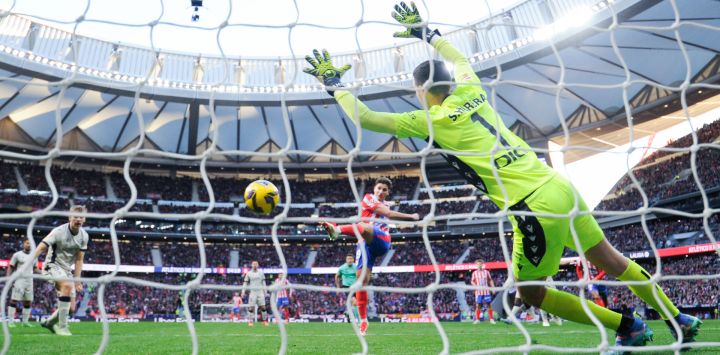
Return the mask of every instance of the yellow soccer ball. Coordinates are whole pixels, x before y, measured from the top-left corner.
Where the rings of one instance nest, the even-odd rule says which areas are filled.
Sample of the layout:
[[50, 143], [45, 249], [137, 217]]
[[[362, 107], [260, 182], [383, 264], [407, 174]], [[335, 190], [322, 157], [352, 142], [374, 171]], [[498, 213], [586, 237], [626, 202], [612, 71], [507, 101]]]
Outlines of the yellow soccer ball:
[[279, 203], [279, 192], [276, 186], [268, 180], [257, 180], [248, 185], [245, 191], [244, 196], [246, 206], [252, 211], [256, 213], [265, 215], [270, 214]]

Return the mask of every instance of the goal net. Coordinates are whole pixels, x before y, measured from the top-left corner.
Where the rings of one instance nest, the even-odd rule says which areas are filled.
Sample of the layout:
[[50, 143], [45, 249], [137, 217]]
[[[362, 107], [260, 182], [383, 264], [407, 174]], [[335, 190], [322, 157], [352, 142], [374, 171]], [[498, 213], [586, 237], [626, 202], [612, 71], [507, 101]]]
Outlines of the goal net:
[[257, 308], [254, 306], [244, 304], [237, 308], [230, 304], [201, 304], [200, 321], [203, 322], [243, 322], [241, 323], [254, 322], [257, 320]]
[[[363, 30], [382, 25], [386, 36], [403, 29], [388, 16], [394, 3], [388, 3], [383, 18], [369, 16], [377, 5], [374, 1], [326, 2], [321, 9], [308, 9], [293, 1], [281, 6], [265, 5], [264, 12], [295, 14], [283, 23], [259, 23], [251, 18], [231, 16], [245, 4], [218, 0], [212, 4], [228, 15], [207, 25], [200, 10], [198, 23], [179, 23], [162, 16], [172, 2], [156, 1], [157, 17], [141, 24], [95, 17], [95, 6], [111, 6], [94, 0], [60, 23], [24, 12], [21, 0], [7, 4], [0, 16], [0, 57], [3, 67], [1, 113], [11, 118], [14, 125], [0, 125], [0, 138], [6, 143], [11, 128], [34, 116], [51, 128], [28, 127], [41, 141], [28, 135], [23, 142], [0, 150], [0, 158], [18, 162], [44, 162], [34, 178], [47, 181], [49, 201], [43, 209], [0, 214], [0, 221], [29, 220], [23, 228], [34, 249], [44, 234], [43, 222], [68, 218], [66, 192], [59, 190], [50, 167], [58, 161], [97, 165], [105, 161], [122, 162], [121, 174], [97, 177], [121, 183], [125, 190], [110, 213], [89, 209], [86, 217], [104, 222], [114, 261], [100, 276], [73, 280], [97, 283], [97, 304], [103, 333], [97, 352], [108, 351], [111, 337], [108, 294], [122, 283], [179, 293], [185, 306], [197, 292], [263, 291], [270, 293], [291, 289], [307, 297], [332, 291], [349, 295], [362, 288], [378, 295], [389, 293], [417, 300], [421, 321], [432, 322], [438, 334], [440, 354], [458, 350], [442, 320], [453, 317], [437, 310], [441, 292], [475, 292], [475, 286], [447, 279], [445, 272], [470, 265], [442, 265], [434, 248], [434, 227], [444, 225], [450, 237], [494, 235], [489, 243], [502, 257], [496, 260], [506, 282], [492, 289], [505, 294], [519, 285], [507, 269], [513, 254], [508, 220], [518, 213], [507, 204], [495, 207], [484, 197], [461, 214], [443, 209], [444, 197], [432, 186], [429, 168], [443, 157], [455, 157], [459, 152], [434, 147], [435, 131], [430, 127], [427, 140], [397, 138], [378, 145], [378, 136], [347, 119], [319, 83], [302, 73], [310, 48], [334, 47], [324, 36], [356, 45], [333, 57], [335, 65], [352, 64], [354, 68], [343, 77], [346, 88], [378, 110], [403, 112], [420, 108], [412, 82], [412, 68], [439, 55], [422, 41], [400, 39], [382, 50], [363, 37]], [[459, 23], [450, 16], [437, 21], [432, 13], [454, 5], [456, 13], [472, 3], [416, 2], [424, 19], [465, 55], [482, 80], [488, 99], [515, 135], [531, 142], [531, 150], [555, 166], [564, 160], [565, 172], [573, 183], [608, 170], [602, 161], [573, 170], [570, 163], [603, 153], [620, 158], [623, 173], [605, 180], [620, 181], [592, 214], [614, 225], [631, 220], [635, 227], [616, 234], [610, 242], [630, 244], [624, 236], [629, 234], [639, 244], [650, 273], [648, 282], [677, 285], [718, 281], [720, 273], [697, 269], [681, 274], [665, 269], [658, 243], [659, 231], [650, 231], [652, 220], [665, 216], [692, 221], [706, 251], [717, 252], [718, 173], [716, 140], [698, 136], [695, 111], [718, 115], [702, 103], [720, 88], [717, 40], [720, 15], [712, 1], [566, 0], [525, 0], [503, 9], [487, 0], [472, 9], [484, 8], [482, 19]], [[211, 277], [226, 272], [207, 266], [212, 255], [207, 249], [205, 223], [221, 221], [246, 227], [225, 234], [238, 241], [255, 226], [271, 237], [283, 275], [288, 275], [288, 256], [281, 244], [292, 237], [284, 227], [317, 224], [319, 216], [293, 216], [293, 189], [286, 168], [304, 169], [309, 174], [347, 175], [346, 189], [351, 191], [357, 208], [363, 196], [357, 175], [371, 173], [388, 159], [398, 162], [387, 169], [417, 168], [426, 201], [399, 205], [425, 212], [413, 225], [427, 255], [426, 282], [419, 287], [396, 283], [403, 277], [378, 276], [378, 284], [337, 289], [332, 282], [298, 282], [257, 287], [243, 286], [239, 277], [226, 284]], [[192, 266], [192, 277], [148, 277], [135, 275], [156, 270], [127, 271], [122, 226], [131, 218], [164, 221], [151, 228], [181, 228], [198, 247], [199, 265]], [[251, 167], [275, 164], [271, 172], [280, 182], [282, 204], [270, 218], [261, 218], [216, 197], [222, 188], [207, 172], [219, 163]], [[145, 178], [132, 170], [159, 162], [182, 169], [186, 164], [199, 181], [192, 194], [207, 194], [207, 204], [152, 204], [155, 197], [138, 194]], [[591, 347], [536, 344], [526, 322], [509, 317], [523, 338], [514, 345], [468, 349], [468, 353], [533, 352], [591, 353], [614, 349], [614, 337], [584, 305], [599, 334]], [[194, 30], [213, 34], [211, 39], [196, 46], [216, 45], [217, 55], [198, 54], [192, 42], [184, 53], [162, 50], [157, 31], [164, 26], [180, 36]], [[592, 283], [625, 290], [629, 284], [615, 280], [591, 281], [585, 255], [569, 253], [563, 262], [579, 261], [586, 277], [523, 283], [551, 285], [590, 298], [587, 288]], [[131, 32], [142, 27], [143, 46], [129, 46], [76, 33], [79, 27], [91, 24], [111, 25]], [[647, 132], [670, 127], [669, 121], [686, 124], [688, 139], [675, 145], [657, 145]], [[137, 137], [122, 132], [107, 142], [91, 142], [86, 136], [120, 114], [124, 130], [138, 132]], [[225, 322], [234, 319], [231, 304], [200, 303], [200, 322]], [[284, 46], [292, 54], [269, 60], [275, 53], [249, 58], [236, 55], [244, 42], [261, 38], [270, 52]], [[685, 159], [677, 176], [633, 168], [639, 160], [652, 167], [674, 157]], [[187, 324], [193, 355], [204, 352], [189, 307], [183, 307], [180, 314]], [[180, 117], [181, 137], [170, 143], [157, 129], [173, 119], [168, 112]], [[310, 143], [320, 134], [350, 136], [348, 150], [333, 139], [325, 150]], [[15, 273], [3, 281], [0, 314], [5, 317], [12, 285], [20, 277]], [[283, 322], [278, 322], [279, 353], [286, 353], [291, 338]], [[353, 321], [358, 351], [364, 354], [375, 352]], [[523, 211], [526, 217], [575, 218], [584, 214], [574, 207], [566, 216]], [[355, 214], [322, 216], [337, 223], [356, 223], [361, 220], [356, 208]], [[720, 339], [708, 337], [687, 345], [695, 349], [719, 347]], [[677, 340], [635, 351], [681, 350]], [[7, 353], [15, 340], [4, 321], [2, 354]], [[257, 318], [257, 310], [242, 305], [238, 322]], [[284, 29], [279, 43], [255, 31]], [[499, 143], [489, 152], [460, 153], [490, 158], [506, 147]], [[274, 319], [283, 319], [282, 310], [272, 301], [267, 309]], [[602, 135], [605, 123], [623, 128], [621, 133]], [[323, 13], [318, 23], [308, 23], [303, 17], [309, 12]], [[352, 13], [347, 23], [333, 21], [334, 12]], [[261, 147], [249, 148], [256, 135], [270, 137]], [[667, 200], [690, 194], [692, 206]], [[666, 124], [655, 127], [643, 125], [662, 115]], [[329, 36], [330, 32], [350, 29], [350, 38]], [[350, 297], [345, 297], [346, 314], [354, 321]], [[302, 120], [297, 112], [299, 104], [310, 107]], [[327, 127], [332, 119], [343, 119], [338, 129]], [[514, 306], [504, 297], [502, 307], [507, 314]], [[41, 193], [27, 192], [28, 198], [43, 198]], [[228, 143], [226, 135], [236, 132], [238, 138]], [[322, 205], [313, 203], [309, 210], [322, 210]], [[244, 186], [238, 186], [232, 199], [241, 194]], [[13, 97], [12, 87], [25, 87]], [[139, 223], [124, 230], [146, 228]], [[25, 106], [37, 98], [34, 109]], [[33, 142], [43, 149], [32, 152]], [[520, 154], [503, 157], [510, 162]], [[574, 246], [580, 243], [573, 231]]]

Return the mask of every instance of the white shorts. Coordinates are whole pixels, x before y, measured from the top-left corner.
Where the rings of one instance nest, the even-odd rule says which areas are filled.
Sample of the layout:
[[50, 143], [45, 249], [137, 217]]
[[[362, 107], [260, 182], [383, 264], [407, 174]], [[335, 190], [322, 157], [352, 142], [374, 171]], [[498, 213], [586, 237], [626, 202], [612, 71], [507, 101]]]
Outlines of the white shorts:
[[261, 292], [250, 292], [247, 304], [251, 306], [263, 307], [266, 305], [265, 298], [265, 294]]
[[13, 286], [11, 296], [11, 300], [20, 301], [28, 301], [32, 302], [34, 299], [33, 286], [32, 282], [28, 283], [18, 283], [16, 282]]
[[68, 281], [66, 279], [73, 277], [72, 271], [64, 269], [54, 264], [46, 264], [43, 268], [42, 274], [45, 276], [50, 276], [51, 278], [50, 282], [54, 283], [60, 281]]

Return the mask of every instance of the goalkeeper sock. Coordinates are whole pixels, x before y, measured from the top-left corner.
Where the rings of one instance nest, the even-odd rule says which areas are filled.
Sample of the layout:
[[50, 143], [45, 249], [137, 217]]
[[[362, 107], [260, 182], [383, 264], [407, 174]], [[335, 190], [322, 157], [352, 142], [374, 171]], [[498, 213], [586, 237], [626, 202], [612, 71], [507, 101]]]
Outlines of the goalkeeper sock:
[[[582, 307], [581, 299], [574, 295], [554, 289], [548, 288], [542, 303], [541, 308], [551, 314], [573, 321], [589, 325], [593, 324], [589, 316]], [[595, 316], [606, 328], [615, 330], [622, 334], [626, 333], [634, 323], [634, 318], [622, 315], [621, 314], [599, 306], [592, 302], [586, 301], [587, 306]]]
[[488, 318], [489, 320], [493, 320], [494, 319], [493, 315], [493, 311], [492, 307], [488, 305]]
[[[629, 289], [636, 295], [658, 312], [665, 321], [669, 318], [677, 316], [680, 312], [676, 306], [669, 299], [662, 289], [655, 283], [651, 284], [637, 285], [628, 285]], [[649, 273], [639, 265], [633, 261], [628, 259], [628, 268], [616, 279], [623, 281], [640, 281], [649, 280], [651, 277]], [[662, 303], [670, 312], [669, 316], [663, 312], [660, 303]], [[660, 301], [653, 295], [652, 289], [654, 286], [657, 290], [657, 295]]]
[[23, 308], [22, 311], [22, 322], [26, 324], [29, 323], [29, 319], [31, 314], [31, 309], [29, 308]]
[[356, 297], [360, 319], [362, 321], [366, 321], [367, 319], [367, 310], [368, 296], [367, 291], [359, 291], [356, 293]]
[[357, 229], [358, 233], [362, 234], [363, 232], [363, 226], [360, 224], [349, 224], [347, 225], [342, 225], [338, 226], [338, 230], [339, 230], [341, 234], [348, 236], [356, 236], [354, 225]]
[[67, 328], [67, 321], [69, 313], [70, 305], [70, 296], [63, 296], [59, 298], [58, 307], [59, 326], [62, 328]]
[[475, 320], [478, 321], [479, 321], [480, 317], [480, 308], [478, 307], [476, 307], [475, 314]]

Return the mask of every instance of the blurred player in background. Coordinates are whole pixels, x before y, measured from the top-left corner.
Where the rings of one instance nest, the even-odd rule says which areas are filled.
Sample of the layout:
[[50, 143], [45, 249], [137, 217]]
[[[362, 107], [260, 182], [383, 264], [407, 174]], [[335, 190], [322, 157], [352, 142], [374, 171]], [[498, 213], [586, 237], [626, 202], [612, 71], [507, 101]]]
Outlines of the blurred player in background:
[[[334, 67], [328, 52], [313, 51], [314, 57], [305, 58], [312, 67], [303, 70], [322, 82], [347, 115], [365, 129], [395, 135], [399, 138], [415, 137], [429, 140], [432, 135], [434, 146], [457, 153], [443, 155], [450, 165], [501, 209], [509, 208], [514, 232], [512, 261], [514, 277], [521, 281], [543, 280], [556, 274], [565, 248], [581, 248], [590, 261], [621, 281], [649, 281], [643, 284], [628, 285], [631, 291], [656, 310], [669, 310], [661, 313], [674, 337], [678, 338], [670, 318], [675, 320], [683, 334], [683, 342], [694, 342], [702, 323], [698, 318], [682, 313], [651, 278], [650, 274], [635, 262], [625, 257], [607, 241], [602, 230], [582, 198], [570, 182], [540, 160], [530, 146], [507, 127], [492, 106], [479, 78], [467, 58], [437, 31], [428, 28], [415, 5], [402, 2], [394, 7], [393, 18], [407, 29], [393, 35], [400, 38], [418, 38], [428, 43], [455, 69], [452, 76], [443, 61], [429, 60], [418, 65], [413, 72], [416, 95], [424, 109], [402, 113], [374, 112], [342, 86], [341, 77], [351, 66]], [[563, 318], [586, 324], [593, 324], [590, 317], [584, 310], [581, 299], [573, 294], [539, 285], [520, 285], [520, 291], [525, 301]], [[590, 311], [605, 327], [616, 331], [616, 346], [641, 346], [653, 339], [653, 332], [641, 318], [629, 317], [589, 302]], [[532, 215], [538, 213], [569, 216], [576, 207], [581, 213], [573, 217], [547, 217]], [[575, 243], [571, 230], [577, 233], [579, 245]]]
[[[588, 285], [588, 291], [593, 299], [595, 303], [602, 307], [608, 308], [608, 290], [606, 285], [600, 285], [592, 283]], [[590, 275], [588, 275], [590, 280], [601, 280], [605, 277], [606, 273], [592, 264], [588, 262], [588, 264]], [[576, 273], [579, 281], [583, 279], [583, 268], [582, 264], [579, 260], [575, 263], [576, 267]], [[593, 271], [595, 271], [597, 275], [593, 276]]]
[[[281, 315], [284, 320], [285, 324], [289, 324], [290, 315], [289, 308], [291, 303], [291, 299], [294, 298], [294, 290], [291, 288], [281, 288], [276, 293], [276, 303]], [[292, 285], [287, 278], [283, 278], [283, 273], [280, 273], [273, 283], [276, 285], [282, 285], [287, 286]]]
[[[259, 317], [264, 326], [268, 326], [268, 321], [266, 303], [266, 293], [264, 287], [267, 287], [264, 273], [259, 268], [259, 263], [256, 261], [252, 261], [250, 270], [245, 274], [243, 286], [245, 287], [249, 286], [254, 287], [263, 287], [263, 289], [254, 289], [249, 292], [249, 296], [247, 304], [255, 307], [255, 312]], [[254, 325], [253, 321], [255, 317], [251, 317], [248, 323], [249, 327]], [[242, 290], [241, 297], [245, 297], [245, 289]]]
[[492, 295], [494, 292], [489, 291], [488, 287], [495, 287], [494, 282], [489, 271], [485, 269], [484, 261], [480, 260], [476, 260], [477, 269], [471, 273], [471, 285], [476, 286], [475, 291], [475, 300], [476, 304], [474, 324], [478, 324], [483, 313], [483, 307], [487, 307], [488, 317], [491, 324], [496, 324], [493, 314], [493, 309], [489, 306], [492, 302]]
[[[357, 224], [337, 225], [327, 222], [321, 221], [320, 225], [324, 227], [330, 239], [335, 240], [340, 234], [348, 236], [356, 236], [356, 229], [359, 235], [356, 252], [356, 274], [360, 277], [363, 265], [367, 264], [368, 271], [362, 285], [369, 285], [370, 277], [376, 258], [383, 256], [390, 248], [391, 238], [387, 223], [371, 219], [378, 219], [383, 220], [389, 218], [395, 219], [418, 220], [419, 214], [407, 214], [391, 210], [386, 200], [390, 193], [393, 184], [388, 178], [382, 177], [375, 181], [373, 193], [366, 193], [361, 203], [363, 222]], [[368, 298], [367, 291], [361, 290], [356, 293], [356, 298], [360, 319], [360, 333], [365, 336], [368, 327], [367, 316], [367, 310]], [[366, 251], [363, 257], [362, 250]], [[363, 260], [366, 256], [367, 261]]]
[[31, 253], [31, 249], [30, 240], [23, 240], [23, 249], [13, 254], [7, 270], [7, 276], [10, 277], [17, 269], [21, 276], [14, 281], [11, 296], [11, 305], [9, 305], [7, 311], [8, 313], [9, 327], [15, 327], [14, 320], [14, 311], [21, 315], [22, 325], [26, 327], [34, 327], [29, 321], [31, 312], [31, 308], [34, 297], [32, 276], [34, 272], [40, 272], [36, 265], [22, 269], [27, 263], [34, 264], [34, 259]]
[[[338, 270], [335, 276], [335, 284], [337, 288], [349, 288], [357, 279], [357, 270], [355, 266], [355, 257], [351, 254], [346, 255], [346, 262], [338, 268]], [[356, 299], [354, 294], [349, 294], [346, 296], [351, 297], [351, 309], [358, 323], [360, 319]], [[349, 322], [351, 321], [351, 317], [345, 312]]]
[[243, 299], [238, 292], [235, 292], [232, 298], [232, 302], [233, 306], [232, 311], [230, 316], [230, 320], [233, 321], [240, 319], [241, 306], [243, 303]]
[[[88, 233], [82, 228], [86, 217], [72, 214], [69, 218], [69, 222], [53, 229], [41, 242], [36, 249], [33, 260], [35, 260], [41, 255], [47, 252], [43, 269], [43, 275], [49, 276], [59, 294], [57, 310], [47, 319], [41, 325], [57, 335], [66, 336], [71, 336], [67, 322], [75, 292], [79, 293], [83, 291], [83, 285], [80, 281], [72, 282], [73, 277], [80, 278], [82, 273], [84, 256], [87, 248], [89, 238]], [[70, 212], [81, 213], [87, 213], [85, 206], [76, 205], [70, 208]], [[74, 273], [71, 269], [74, 264]]]

